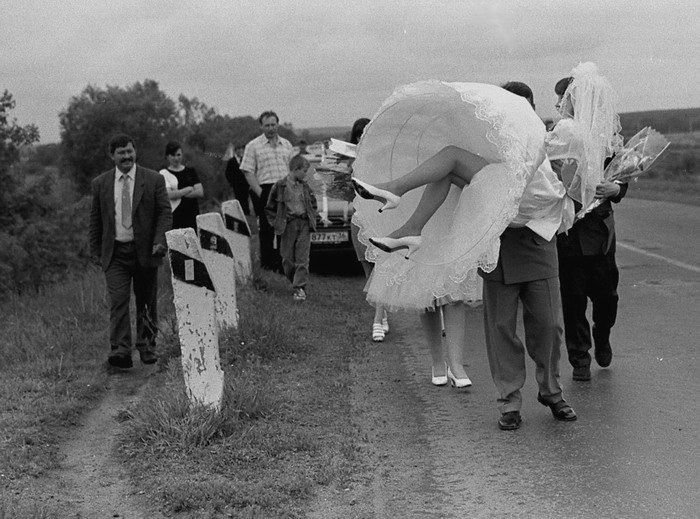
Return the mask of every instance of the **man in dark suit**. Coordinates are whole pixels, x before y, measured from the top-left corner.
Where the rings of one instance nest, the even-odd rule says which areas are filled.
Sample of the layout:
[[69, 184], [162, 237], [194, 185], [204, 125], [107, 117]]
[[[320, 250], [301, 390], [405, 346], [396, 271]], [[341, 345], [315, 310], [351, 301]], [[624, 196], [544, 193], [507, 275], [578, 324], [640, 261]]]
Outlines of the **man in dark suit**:
[[[559, 377], [560, 348], [564, 340], [564, 327], [561, 306], [556, 241], [554, 237], [568, 213], [568, 221], [573, 219], [572, 203], [565, 196], [566, 190], [551, 168], [546, 157], [529, 180], [522, 197], [518, 214], [501, 236], [498, 265], [491, 273], [479, 272], [483, 279], [484, 321], [487, 354], [492, 375], [498, 394], [498, 405], [501, 416], [497, 422], [501, 430], [513, 430], [519, 428], [521, 423], [520, 409], [522, 404], [521, 390], [526, 378], [525, 349], [535, 363], [538, 388], [537, 401], [550, 408], [555, 420], [576, 421], [577, 415], [564, 399]], [[525, 98], [535, 107], [531, 89], [523, 83], [512, 82], [502, 87]], [[523, 321], [525, 333], [525, 346], [516, 333], [516, 326], [519, 302], [523, 304]]]
[[[605, 181], [596, 187], [596, 198], [602, 199], [602, 203], [574, 224], [567, 234], [560, 234], [557, 240], [561, 289], [566, 341], [569, 361], [573, 368], [573, 380], [586, 381], [591, 379], [591, 358], [589, 351], [593, 343], [596, 362], [602, 367], [608, 367], [612, 360], [612, 351], [609, 339], [611, 330], [616, 321], [618, 301], [617, 289], [619, 277], [615, 256], [616, 245], [613, 210], [611, 202], [618, 203], [626, 193], [628, 185]], [[592, 330], [586, 315], [587, 299], [591, 299], [593, 325]], [[576, 211], [580, 210], [580, 204], [576, 204]]]
[[104, 270], [110, 302], [110, 338], [111, 352], [108, 358], [109, 365], [127, 369], [133, 366], [131, 357], [132, 343], [129, 308], [132, 282], [136, 305], [136, 344], [142, 363], [151, 364], [156, 363], [155, 344], [157, 329], [157, 270], [166, 251], [165, 232], [171, 229], [172, 216], [164, 179], [159, 173], [136, 165], [136, 152], [132, 137], [121, 134], [112, 138], [109, 144], [109, 154], [116, 167], [105, 172], [92, 181], [92, 202], [89, 233], [90, 250], [95, 261]]

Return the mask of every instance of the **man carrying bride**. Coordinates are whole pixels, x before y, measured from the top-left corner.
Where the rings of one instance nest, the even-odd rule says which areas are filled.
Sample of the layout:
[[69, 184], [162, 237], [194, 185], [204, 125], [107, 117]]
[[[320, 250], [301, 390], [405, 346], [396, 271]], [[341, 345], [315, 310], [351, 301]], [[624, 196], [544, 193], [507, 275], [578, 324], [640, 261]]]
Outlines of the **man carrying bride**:
[[[620, 142], [609, 85], [591, 62], [575, 67], [565, 99], [573, 104], [574, 119], [566, 120], [545, 137], [543, 123], [535, 116], [532, 92], [521, 82], [504, 85], [518, 96], [489, 85], [429, 81], [401, 87], [386, 101], [368, 128], [364, 149], [358, 150], [356, 176], [381, 180], [370, 185], [355, 177], [354, 186], [362, 198], [383, 202], [379, 212], [399, 213], [399, 219], [378, 219], [371, 209], [359, 205], [355, 218], [366, 239], [379, 250], [390, 253], [385, 259], [378, 256], [377, 267], [367, 288], [368, 300], [394, 308], [425, 308], [444, 295], [473, 295], [475, 288], [470, 276], [477, 268], [484, 278], [485, 326], [488, 357], [498, 393], [501, 429], [517, 429], [520, 425], [521, 390], [525, 379], [525, 348], [535, 362], [539, 402], [548, 407], [557, 420], [576, 421], [576, 414], [563, 398], [559, 377], [560, 348], [564, 338], [555, 233], [568, 230], [573, 222], [572, 198], [586, 208], [599, 195], [604, 158], [615, 152]], [[518, 298], [524, 305], [525, 347], [515, 333]], [[564, 161], [559, 177], [553, 173], [546, 154]], [[424, 186], [423, 194], [411, 197], [412, 191]], [[462, 191], [453, 197], [454, 185]]]
[[[356, 175], [387, 180], [373, 185], [354, 179], [359, 196], [384, 203], [378, 218], [377, 207], [358, 204], [356, 220], [368, 242], [390, 255], [379, 258], [367, 290], [369, 300], [394, 308], [428, 308], [433, 300], [446, 296], [479, 299], [477, 269], [484, 277], [485, 326], [488, 358], [498, 395], [500, 429], [517, 429], [520, 425], [521, 390], [525, 380], [525, 349], [535, 362], [539, 402], [550, 408], [556, 420], [575, 421], [576, 414], [564, 399], [559, 381], [559, 361], [563, 330], [554, 235], [565, 220], [569, 226], [573, 220], [572, 204], [564, 198], [566, 190], [552, 171], [544, 154], [545, 128], [531, 106], [532, 94], [525, 84], [511, 84], [520, 96], [489, 84], [424, 82], [400, 89], [385, 104], [368, 128], [356, 161]], [[525, 348], [515, 333], [518, 299], [524, 302]], [[384, 139], [389, 139], [396, 144], [387, 164]], [[422, 193], [411, 197], [413, 190], [426, 185]], [[402, 121], [398, 131], [391, 131], [395, 121]], [[386, 218], [396, 212], [398, 218]]]

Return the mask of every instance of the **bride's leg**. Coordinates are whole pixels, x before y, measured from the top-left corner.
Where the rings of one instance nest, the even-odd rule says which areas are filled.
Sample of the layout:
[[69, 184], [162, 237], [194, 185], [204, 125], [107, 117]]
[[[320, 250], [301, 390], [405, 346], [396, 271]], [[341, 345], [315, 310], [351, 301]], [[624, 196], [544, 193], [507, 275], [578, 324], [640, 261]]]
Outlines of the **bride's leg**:
[[445, 343], [447, 363], [454, 376], [459, 379], [468, 378], [463, 366], [464, 362], [463, 350], [467, 341], [466, 316], [466, 307], [464, 303], [459, 302], [442, 306], [445, 326]]
[[406, 236], [418, 236], [422, 233], [422, 229], [445, 200], [449, 192], [451, 184], [455, 184], [458, 188], [463, 188], [467, 183], [463, 178], [457, 175], [451, 174], [438, 181], [427, 185], [416, 208], [407, 221], [400, 227], [387, 236], [391, 238], [398, 238]]
[[421, 164], [404, 176], [382, 184], [376, 184], [377, 188], [388, 190], [392, 193], [400, 196], [409, 191], [423, 185], [437, 182], [451, 175], [461, 179], [467, 184], [478, 171], [488, 164], [484, 158], [456, 146], [447, 146]]
[[450, 177], [448, 176], [436, 182], [431, 183], [427, 185], [415, 210], [404, 224], [389, 235], [390, 238], [398, 238], [406, 236], [419, 236], [423, 228], [435, 212], [445, 200], [449, 192], [451, 183]]

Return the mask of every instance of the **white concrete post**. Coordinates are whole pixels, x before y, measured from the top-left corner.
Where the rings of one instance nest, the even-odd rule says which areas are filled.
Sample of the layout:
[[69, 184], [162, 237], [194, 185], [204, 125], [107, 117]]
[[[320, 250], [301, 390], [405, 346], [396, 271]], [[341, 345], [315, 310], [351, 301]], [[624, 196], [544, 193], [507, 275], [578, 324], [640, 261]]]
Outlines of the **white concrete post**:
[[[224, 225], [225, 229], [224, 234], [231, 248], [235, 265], [236, 273], [240, 281], [247, 282], [252, 278], [252, 270], [251, 247], [250, 243], [251, 237], [251, 231], [245, 216], [238, 200], [223, 201], [221, 208], [224, 220]], [[260, 218], [265, 218], [265, 215], [259, 215]]]
[[218, 331], [215, 315], [215, 289], [201, 256], [197, 236], [192, 228], [171, 230], [166, 233], [172, 276], [174, 299], [182, 357], [183, 373], [187, 395], [191, 402], [215, 408], [218, 412], [222, 403], [224, 383], [224, 375], [220, 365], [219, 354]]
[[197, 215], [196, 220], [202, 257], [213, 282], [216, 292], [216, 315], [220, 328], [232, 327], [237, 328], [238, 324], [238, 313], [236, 297], [236, 278], [234, 262], [232, 251], [227, 239], [224, 235], [225, 229], [221, 215], [217, 213], [208, 213]]

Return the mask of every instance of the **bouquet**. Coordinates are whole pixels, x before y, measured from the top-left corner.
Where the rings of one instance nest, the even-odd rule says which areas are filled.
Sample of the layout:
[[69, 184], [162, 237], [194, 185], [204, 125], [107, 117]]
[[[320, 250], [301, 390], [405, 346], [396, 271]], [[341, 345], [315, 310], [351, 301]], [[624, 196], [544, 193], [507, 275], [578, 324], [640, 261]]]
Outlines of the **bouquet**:
[[[657, 160], [670, 145], [669, 141], [662, 135], [650, 127], [645, 127], [632, 137], [618, 153], [612, 159], [604, 171], [603, 175], [604, 179], [611, 182], [626, 183], [637, 178], [650, 170]], [[597, 199], [587, 208], [581, 211], [576, 217], [580, 219], [602, 203], [602, 199]]]

